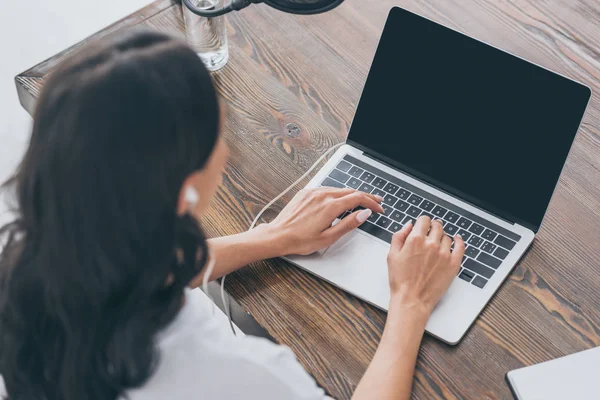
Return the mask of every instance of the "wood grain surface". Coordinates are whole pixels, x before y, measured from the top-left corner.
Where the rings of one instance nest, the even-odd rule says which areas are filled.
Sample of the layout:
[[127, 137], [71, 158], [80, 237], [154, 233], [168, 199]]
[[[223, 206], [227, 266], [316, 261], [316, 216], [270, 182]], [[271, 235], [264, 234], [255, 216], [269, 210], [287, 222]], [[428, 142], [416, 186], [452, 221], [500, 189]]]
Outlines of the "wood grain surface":
[[[396, 4], [587, 84], [595, 93], [538, 236], [531, 249], [459, 345], [452, 348], [426, 336], [419, 357], [414, 385], [413, 399], [511, 399], [504, 377], [507, 371], [600, 345], [600, 96], [600, 3], [596, 0], [455, 0], [375, 1], [347, 0], [342, 6], [324, 15], [292, 17], [259, 4], [227, 17], [231, 59], [226, 67], [213, 75], [219, 91], [229, 109], [224, 133], [232, 154], [214, 205], [202, 224], [211, 235], [228, 235], [247, 229], [255, 214], [270, 200], [300, 176], [327, 148], [345, 139], [389, 9]], [[269, 260], [241, 270], [228, 279], [227, 289], [276, 339], [292, 348], [301, 362], [333, 398], [349, 399], [374, 353], [385, 323], [385, 313], [280, 260]], [[179, 4], [173, 0], [159, 0], [15, 78], [22, 105], [31, 113], [46, 76], [72, 51], [111, 32], [139, 25], [182, 36], [183, 24]], [[268, 220], [292, 197], [290, 193], [265, 216]], [[301, 128], [298, 136], [290, 135], [286, 126], [293, 122]]]

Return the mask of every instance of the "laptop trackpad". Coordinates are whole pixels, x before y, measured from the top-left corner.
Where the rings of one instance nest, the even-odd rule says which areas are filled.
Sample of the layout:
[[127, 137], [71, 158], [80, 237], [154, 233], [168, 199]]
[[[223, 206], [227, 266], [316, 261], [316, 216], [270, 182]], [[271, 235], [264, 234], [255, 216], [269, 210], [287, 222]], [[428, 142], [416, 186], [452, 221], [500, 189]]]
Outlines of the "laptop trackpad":
[[323, 252], [311, 263], [301, 262], [301, 266], [308, 269], [339, 287], [381, 308], [387, 309], [389, 301], [389, 284], [386, 258], [389, 250], [389, 245], [372, 238], [361, 231], [356, 230], [347, 234]]

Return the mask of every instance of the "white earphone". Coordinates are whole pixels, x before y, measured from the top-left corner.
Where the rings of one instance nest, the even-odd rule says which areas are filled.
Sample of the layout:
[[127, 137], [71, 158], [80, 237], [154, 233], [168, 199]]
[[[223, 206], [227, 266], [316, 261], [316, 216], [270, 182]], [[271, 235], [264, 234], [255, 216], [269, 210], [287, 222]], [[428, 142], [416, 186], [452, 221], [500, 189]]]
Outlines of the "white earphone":
[[199, 196], [197, 190], [192, 186], [187, 186], [185, 190], [184, 197], [186, 204], [189, 208], [193, 208], [197, 204], [199, 200]]

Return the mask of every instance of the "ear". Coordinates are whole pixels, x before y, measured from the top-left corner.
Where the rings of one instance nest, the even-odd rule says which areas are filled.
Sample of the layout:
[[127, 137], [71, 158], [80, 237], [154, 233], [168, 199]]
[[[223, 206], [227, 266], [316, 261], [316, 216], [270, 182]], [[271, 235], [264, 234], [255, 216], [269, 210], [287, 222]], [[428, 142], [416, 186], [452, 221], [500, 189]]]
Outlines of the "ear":
[[177, 214], [182, 215], [189, 211], [193, 211], [196, 207], [198, 203], [199, 199], [199, 195], [197, 190], [193, 183], [193, 179], [191, 175], [186, 178], [181, 188], [178, 199]]

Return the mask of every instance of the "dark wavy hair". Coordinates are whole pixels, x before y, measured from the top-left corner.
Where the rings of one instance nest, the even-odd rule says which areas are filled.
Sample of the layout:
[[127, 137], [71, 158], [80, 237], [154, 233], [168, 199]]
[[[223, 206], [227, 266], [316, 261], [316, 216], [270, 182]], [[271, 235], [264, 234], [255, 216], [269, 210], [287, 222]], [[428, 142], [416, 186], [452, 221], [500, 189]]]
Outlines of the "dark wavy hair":
[[111, 38], [90, 46], [68, 60], [48, 80], [37, 105], [30, 145], [14, 177], [6, 183], [15, 193], [17, 219], [2, 228], [0, 308], [0, 368], [10, 400], [101, 400], [116, 399], [127, 389], [142, 386], [151, 375], [157, 359], [153, 336], [172, 321], [181, 308], [184, 289], [203, 267], [207, 257], [206, 242], [198, 223], [190, 216], [178, 217], [176, 212], [181, 186], [188, 175], [203, 168], [219, 136], [219, 105], [211, 77], [196, 54], [183, 43], [163, 34], [139, 31]]

